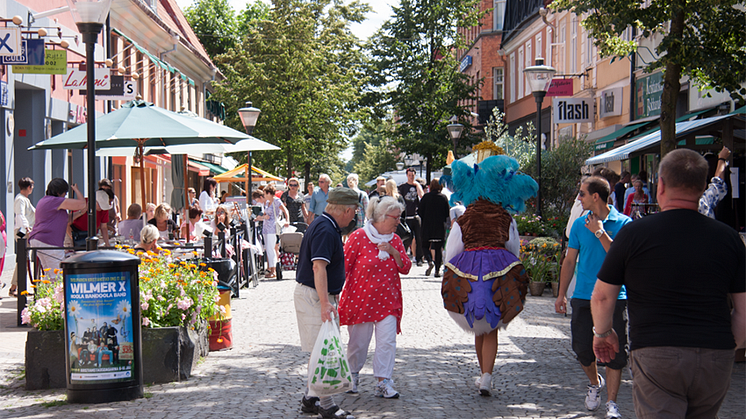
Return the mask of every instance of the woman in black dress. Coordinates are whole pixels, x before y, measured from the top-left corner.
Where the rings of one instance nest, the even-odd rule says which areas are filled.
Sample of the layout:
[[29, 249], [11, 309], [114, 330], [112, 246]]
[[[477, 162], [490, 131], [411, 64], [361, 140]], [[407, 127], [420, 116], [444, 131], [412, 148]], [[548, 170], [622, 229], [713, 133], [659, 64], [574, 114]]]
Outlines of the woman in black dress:
[[423, 247], [425, 258], [429, 266], [425, 273], [428, 277], [435, 267], [435, 277], [440, 277], [441, 274], [440, 269], [443, 263], [442, 251], [444, 243], [446, 228], [446, 223], [449, 217], [449, 212], [450, 208], [446, 196], [441, 193], [442, 187], [439, 182], [439, 178], [433, 178], [430, 184], [429, 190], [420, 200], [418, 208], [418, 213], [421, 218], [421, 232], [423, 243]]

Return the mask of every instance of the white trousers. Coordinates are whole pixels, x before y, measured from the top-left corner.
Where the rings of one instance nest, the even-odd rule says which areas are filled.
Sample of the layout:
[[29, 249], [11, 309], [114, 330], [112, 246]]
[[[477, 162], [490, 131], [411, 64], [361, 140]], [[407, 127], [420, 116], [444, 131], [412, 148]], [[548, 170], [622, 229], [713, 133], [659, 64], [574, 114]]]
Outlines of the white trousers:
[[266, 251], [266, 258], [269, 268], [275, 268], [277, 261], [277, 255], [275, 251], [275, 246], [277, 242], [277, 234], [263, 234]]
[[390, 379], [392, 376], [395, 362], [396, 344], [397, 321], [395, 316], [390, 315], [378, 322], [369, 322], [348, 326], [349, 338], [347, 350], [347, 354], [351, 372], [358, 373], [363, 367], [365, 363], [371, 338], [375, 328], [376, 344], [373, 361], [374, 377]]

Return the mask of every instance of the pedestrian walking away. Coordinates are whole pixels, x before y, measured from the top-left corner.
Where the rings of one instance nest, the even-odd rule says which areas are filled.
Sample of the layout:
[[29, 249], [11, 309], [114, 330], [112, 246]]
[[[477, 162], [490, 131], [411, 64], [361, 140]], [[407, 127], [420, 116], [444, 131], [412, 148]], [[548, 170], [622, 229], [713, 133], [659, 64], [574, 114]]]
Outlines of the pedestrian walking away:
[[525, 208], [525, 200], [536, 194], [539, 185], [529, 176], [519, 173], [517, 160], [506, 156], [493, 156], [472, 167], [459, 161], [452, 162], [453, 179], [449, 189], [454, 190], [450, 200], [463, 202], [467, 209], [454, 224], [447, 241], [446, 254], [446, 268], [442, 283], [442, 296], [446, 310], [461, 328], [475, 334], [475, 346], [481, 374], [475, 383], [480, 395], [490, 396], [493, 370], [498, 348], [498, 328], [504, 328], [523, 309], [529, 278], [519, 258], [520, 245], [516, 224], [509, 212], [518, 212]]
[[567, 292], [574, 273], [576, 275], [575, 288], [570, 302], [572, 307], [571, 328], [572, 347], [582, 368], [589, 380], [585, 398], [585, 407], [592, 412], [601, 406], [601, 391], [607, 387], [606, 418], [621, 418], [617, 404], [617, 396], [621, 383], [622, 369], [627, 365], [626, 304], [626, 294], [624, 288], [619, 291], [614, 305], [613, 326], [621, 340], [620, 345], [622, 349], [610, 360], [606, 363], [606, 379], [598, 372], [596, 360], [593, 350], [593, 327], [590, 302], [598, 271], [614, 238], [624, 226], [633, 221], [628, 217], [619, 213], [614, 205], [607, 204], [610, 191], [609, 181], [598, 176], [591, 176], [582, 182], [578, 198], [584, 210], [590, 211], [585, 215], [577, 218], [571, 227], [567, 253], [561, 269], [559, 291], [554, 310], [558, 313], [567, 313]]
[[699, 200], [707, 184], [707, 162], [695, 150], [679, 149], [667, 154], [660, 163], [657, 199], [662, 211], [631, 223], [619, 232], [600, 269], [591, 302], [594, 328], [593, 348], [599, 360], [607, 363], [623, 350], [624, 341], [615, 325], [612, 329], [615, 298], [622, 288], [626, 287], [629, 298], [631, 364], [635, 413], [639, 419], [700, 418], [716, 418], [729, 387], [736, 348], [746, 347], [746, 250], [738, 234], [727, 225], [698, 213]]
[[424, 255], [429, 266], [424, 275], [429, 276], [434, 268], [435, 272], [435, 277], [441, 277], [441, 268], [443, 261], [442, 252], [446, 231], [446, 225], [449, 215], [450, 210], [446, 196], [441, 193], [442, 188], [437, 177], [431, 181], [429, 191], [421, 198], [418, 208], [418, 213], [422, 220], [421, 233]]
[[[345, 282], [344, 250], [341, 238], [341, 226], [347, 225], [354, 217], [359, 202], [357, 193], [348, 188], [338, 188], [330, 191], [323, 213], [312, 222], [303, 238], [296, 275], [297, 284], [294, 293], [294, 302], [302, 349], [308, 352], [312, 350], [323, 322], [332, 320], [332, 315], [338, 318], [336, 307]], [[301, 411], [305, 413], [316, 413], [323, 419], [331, 418], [354, 419], [353, 415], [337, 406], [331, 396], [319, 398], [309, 394], [307, 387], [301, 402]]]
[[393, 373], [396, 351], [396, 335], [401, 332], [401, 323], [403, 308], [400, 276], [409, 273], [411, 263], [401, 240], [395, 233], [404, 206], [392, 197], [375, 198], [370, 201], [368, 209], [368, 222], [361, 228], [352, 233], [345, 244], [345, 283], [339, 306], [340, 324], [348, 326], [349, 338], [347, 354], [354, 387], [348, 392], [357, 394], [359, 386], [359, 373], [365, 363], [371, 338], [375, 330], [376, 346], [372, 365], [376, 380], [375, 395], [384, 398], [398, 398], [399, 394], [394, 388]]
[[422, 266], [423, 250], [421, 234], [421, 219], [417, 213], [417, 209], [420, 200], [425, 193], [420, 183], [415, 181], [416, 169], [409, 167], [406, 171], [407, 181], [398, 186], [398, 194], [404, 199], [406, 206], [405, 216], [406, 222], [412, 233], [412, 239], [411, 243], [407, 243], [407, 248], [411, 247], [411, 251], [417, 266]]

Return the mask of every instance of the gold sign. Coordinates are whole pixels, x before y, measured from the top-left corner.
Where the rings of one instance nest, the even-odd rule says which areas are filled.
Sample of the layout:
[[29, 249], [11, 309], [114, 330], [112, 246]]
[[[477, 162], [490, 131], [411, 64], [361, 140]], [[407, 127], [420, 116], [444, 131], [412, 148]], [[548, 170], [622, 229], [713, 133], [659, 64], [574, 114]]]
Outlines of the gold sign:
[[19, 65], [11, 66], [12, 72], [15, 74], [54, 74], [67, 75], [67, 64], [66, 55], [67, 51], [63, 50], [53, 50], [47, 49], [45, 52], [45, 65], [27, 66]]

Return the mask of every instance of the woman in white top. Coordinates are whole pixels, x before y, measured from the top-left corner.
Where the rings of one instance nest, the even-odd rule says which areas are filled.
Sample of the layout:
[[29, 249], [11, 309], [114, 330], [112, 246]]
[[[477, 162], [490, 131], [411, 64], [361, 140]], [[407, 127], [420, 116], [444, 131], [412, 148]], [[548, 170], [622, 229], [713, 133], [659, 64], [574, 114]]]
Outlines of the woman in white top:
[[203, 185], [203, 190], [200, 195], [199, 199], [200, 209], [209, 215], [213, 214], [219, 203], [219, 202], [215, 195], [215, 192], [217, 188], [217, 182], [212, 178], [206, 178]]

